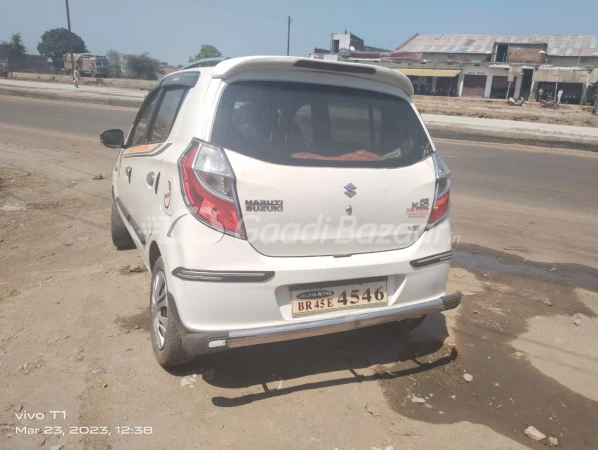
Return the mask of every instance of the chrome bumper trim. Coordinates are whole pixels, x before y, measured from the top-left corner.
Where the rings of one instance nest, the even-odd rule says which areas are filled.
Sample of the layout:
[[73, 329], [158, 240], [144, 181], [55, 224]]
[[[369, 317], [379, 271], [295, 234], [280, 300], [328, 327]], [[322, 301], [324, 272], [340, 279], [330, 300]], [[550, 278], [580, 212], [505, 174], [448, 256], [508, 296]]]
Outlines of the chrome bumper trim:
[[457, 293], [452, 295], [413, 304], [378, 310], [370, 312], [345, 316], [336, 318], [271, 327], [245, 330], [229, 331], [227, 341], [228, 348], [232, 348], [304, 338], [329, 334], [377, 325], [395, 321], [418, 317], [431, 313], [455, 308], [460, 303], [461, 295]]

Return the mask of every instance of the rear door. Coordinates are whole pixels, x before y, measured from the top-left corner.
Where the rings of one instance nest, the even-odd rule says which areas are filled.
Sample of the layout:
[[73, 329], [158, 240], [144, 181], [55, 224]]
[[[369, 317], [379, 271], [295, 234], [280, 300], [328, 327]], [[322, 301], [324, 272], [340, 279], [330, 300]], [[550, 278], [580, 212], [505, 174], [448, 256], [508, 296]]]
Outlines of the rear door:
[[218, 107], [211, 142], [224, 148], [236, 177], [236, 186], [248, 240], [255, 249], [265, 255], [282, 256], [346, 255], [403, 248], [413, 244], [423, 232], [429, 217], [434, 196], [435, 180], [434, 164], [429, 156], [433, 151], [425, 131], [410, 102], [401, 97], [360, 89], [305, 83], [248, 81], [234, 83], [225, 88]]
[[121, 166], [124, 166], [124, 176], [122, 180], [125, 205], [131, 218], [131, 222], [143, 244], [152, 231], [154, 224], [160, 214], [160, 200], [157, 195], [161, 174], [161, 163], [164, 153], [169, 146], [168, 139], [182, 104], [190, 88], [186, 85], [170, 85], [166, 84], [152, 94], [140, 112], [139, 118], [131, 132], [129, 139], [130, 145], [124, 153]]
[[144, 194], [147, 189], [144, 185], [145, 181], [143, 162], [140, 157], [151, 155], [157, 144], [146, 144], [147, 134], [151, 120], [158, 104], [160, 91], [155, 89], [149, 93], [140, 109], [127, 139], [126, 148], [122, 153], [118, 176], [118, 195], [117, 200], [127, 221], [130, 223], [142, 244], [145, 244], [148, 231], [142, 217], [134, 213], [137, 208], [135, 203], [140, 200], [140, 195]]
[[165, 152], [169, 147], [171, 142], [170, 137], [173, 127], [188, 93], [195, 85], [199, 77], [198, 71], [184, 74], [172, 75], [163, 79], [159, 86], [149, 93], [140, 110], [127, 140], [127, 147], [122, 156], [119, 177], [119, 192], [131, 224], [143, 245], [153, 230], [154, 225], [161, 215], [160, 210], [166, 191], [159, 189], [162, 176], [161, 163]]

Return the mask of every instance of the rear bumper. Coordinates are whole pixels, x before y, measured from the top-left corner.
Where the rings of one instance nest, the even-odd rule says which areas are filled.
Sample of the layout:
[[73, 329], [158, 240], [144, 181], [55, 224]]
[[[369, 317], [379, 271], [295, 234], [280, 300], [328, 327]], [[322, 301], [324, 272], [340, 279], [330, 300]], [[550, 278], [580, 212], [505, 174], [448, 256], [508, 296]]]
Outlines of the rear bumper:
[[[357, 329], [402, 320], [419, 317], [430, 313], [444, 311], [456, 308], [461, 302], [462, 293], [458, 292], [453, 294], [413, 304], [402, 305], [389, 309], [383, 309], [360, 314], [337, 317], [329, 319], [253, 329], [234, 330], [226, 332], [193, 332], [185, 329], [178, 319], [178, 312], [174, 310], [183, 336], [183, 346], [186, 352], [193, 355], [199, 355], [232, 348], [285, 341], [329, 334]], [[171, 306], [175, 306], [175, 302], [171, 300]]]

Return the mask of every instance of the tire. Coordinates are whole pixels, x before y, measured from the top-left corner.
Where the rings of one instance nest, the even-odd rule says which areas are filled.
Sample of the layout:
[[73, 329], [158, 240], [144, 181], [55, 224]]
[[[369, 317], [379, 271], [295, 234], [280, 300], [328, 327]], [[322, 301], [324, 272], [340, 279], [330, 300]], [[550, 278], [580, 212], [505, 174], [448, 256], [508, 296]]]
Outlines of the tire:
[[162, 257], [159, 257], [155, 264], [152, 273], [152, 278], [150, 290], [150, 328], [152, 345], [156, 359], [164, 367], [174, 366], [189, 362], [194, 357], [186, 353], [182, 346], [182, 340], [177, 325], [174, 314], [170, 312], [168, 294], [168, 289]]
[[133, 241], [119, 213], [117, 205], [115, 200], [113, 200], [112, 210], [111, 217], [111, 229], [112, 241], [116, 248], [120, 250], [129, 249], [133, 248], [135, 246]]
[[420, 326], [423, 323], [427, 316], [425, 315], [420, 317], [403, 320], [398, 322], [399, 328], [404, 332], [410, 332], [414, 330]]

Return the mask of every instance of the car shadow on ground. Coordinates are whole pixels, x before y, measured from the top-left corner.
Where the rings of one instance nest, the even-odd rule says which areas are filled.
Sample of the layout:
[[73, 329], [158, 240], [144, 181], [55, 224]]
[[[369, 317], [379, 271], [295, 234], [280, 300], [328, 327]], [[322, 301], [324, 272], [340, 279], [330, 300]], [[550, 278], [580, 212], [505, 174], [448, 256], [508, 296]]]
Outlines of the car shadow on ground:
[[[227, 391], [230, 395], [213, 396], [213, 405], [221, 407], [236, 407], [275, 396], [286, 395], [295, 392], [342, 385], [403, 377], [433, 369], [448, 364], [457, 357], [456, 349], [448, 350], [443, 356], [430, 359], [428, 355], [434, 354], [442, 348], [444, 340], [448, 335], [444, 316], [439, 313], [430, 315], [418, 329], [408, 333], [397, 322], [343, 333], [278, 343], [242, 348], [200, 357], [186, 365], [170, 369], [170, 373], [177, 376], [201, 374], [205, 382]], [[398, 371], [389, 370], [397, 363], [411, 361], [410, 368]]]

